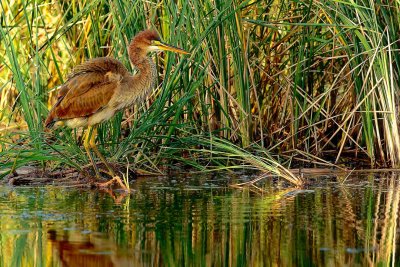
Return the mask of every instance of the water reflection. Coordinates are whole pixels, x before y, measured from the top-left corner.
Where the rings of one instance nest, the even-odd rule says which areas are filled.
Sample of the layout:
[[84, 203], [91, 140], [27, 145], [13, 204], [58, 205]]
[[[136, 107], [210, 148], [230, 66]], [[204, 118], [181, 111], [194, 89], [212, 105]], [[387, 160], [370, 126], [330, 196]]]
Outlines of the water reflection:
[[126, 197], [119, 194], [114, 195], [104, 192], [52, 187], [40, 188], [0, 188], [0, 266], [269, 266], [273, 265], [286, 266], [311, 265], [334, 266], [359, 266], [397, 263], [399, 254], [397, 233], [400, 190], [397, 175], [391, 174], [386, 177], [373, 175], [347, 178], [345, 183], [334, 182], [342, 177], [317, 181], [317, 185], [303, 190], [285, 189], [261, 185], [261, 190], [241, 189], [232, 189], [203, 177], [175, 179], [143, 179], [134, 184], [136, 193]]

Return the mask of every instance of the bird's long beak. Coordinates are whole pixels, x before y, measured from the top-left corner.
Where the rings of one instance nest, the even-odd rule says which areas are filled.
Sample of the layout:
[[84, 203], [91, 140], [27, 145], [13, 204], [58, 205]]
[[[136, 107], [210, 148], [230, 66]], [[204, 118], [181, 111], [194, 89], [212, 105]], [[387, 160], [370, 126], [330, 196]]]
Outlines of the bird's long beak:
[[182, 54], [186, 54], [186, 55], [190, 54], [190, 53], [184, 50], [179, 48], [165, 43], [160, 41], [153, 41], [153, 45], [157, 47], [160, 50], [169, 51]]

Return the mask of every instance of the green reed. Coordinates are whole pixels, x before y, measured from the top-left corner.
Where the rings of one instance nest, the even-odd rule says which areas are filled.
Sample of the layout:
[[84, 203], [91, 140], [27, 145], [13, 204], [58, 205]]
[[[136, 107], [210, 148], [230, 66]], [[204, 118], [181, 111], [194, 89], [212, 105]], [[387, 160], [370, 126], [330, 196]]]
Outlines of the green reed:
[[[215, 157], [214, 153], [204, 153], [203, 149], [226, 153], [225, 147], [212, 144], [215, 139], [230, 143], [240, 159], [243, 152], [258, 158], [273, 154], [279, 155], [279, 161], [289, 168], [291, 162], [340, 163], [344, 154], [368, 159], [372, 166], [398, 166], [400, 146], [396, 107], [400, 58], [398, 53], [399, 9], [397, 1], [390, 5], [361, 1], [357, 3], [338, 1], [220, 1], [216, 0], [163, 2], [116, 0], [53, 2], [43, 0], [1, 5], [0, 49], [1, 131], [1, 163], [6, 167], [26, 165], [30, 161], [49, 161], [51, 169], [65, 162], [76, 167], [89, 162], [80, 144], [81, 131], [57, 129], [52, 132], [45, 132], [42, 123], [55, 99], [57, 89], [74, 66], [89, 58], [111, 56], [119, 59], [131, 70], [126, 45], [138, 31], [148, 28], [156, 28], [166, 41], [190, 51], [191, 55], [187, 57], [166, 53], [155, 57], [159, 74], [158, 81], [159, 87], [145, 103], [141, 103], [100, 126], [98, 140], [101, 149], [112, 161], [133, 162], [133, 167], [157, 171], [160, 164], [174, 165], [176, 161], [203, 169], [206, 154], [214, 166], [242, 165], [241, 161], [231, 161], [231, 155]], [[206, 145], [204, 139], [210, 140]]]

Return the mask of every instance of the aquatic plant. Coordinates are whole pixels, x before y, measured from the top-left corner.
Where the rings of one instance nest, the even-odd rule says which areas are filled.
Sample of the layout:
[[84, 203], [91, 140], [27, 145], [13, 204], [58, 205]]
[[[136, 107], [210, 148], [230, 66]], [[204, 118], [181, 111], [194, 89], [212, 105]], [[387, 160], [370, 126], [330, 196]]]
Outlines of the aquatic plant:
[[[387, 2], [305, 1], [174, 1], [170, 2], [111, 0], [54, 2], [44, 1], [14, 1], [1, 4], [0, 51], [0, 128], [0, 154], [2, 167], [13, 168], [38, 161], [48, 169], [67, 164], [78, 169], [89, 161], [78, 141], [82, 132], [62, 129], [50, 133], [43, 131], [43, 121], [55, 99], [57, 89], [73, 66], [89, 58], [112, 55], [129, 67], [126, 45], [134, 34], [145, 28], [156, 28], [165, 40], [192, 52], [191, 58], [168, 60], [172, 55], [165, 54], [157, 61], [160, 88], [145, 102], [101, 125], [98, 137], [102, 152], [114, 161], [129, 161], [132, 167], [160, 173], [160, 165], [174, 166], [177, 162], [202, 169], [219, 166], [247, 166], [253, 162], [243, 163], [241, 155], [232, 158], [232, 154], [245, 152], [254, 157], [265, 157], [268, 167], [263, 170], [279, 172], [274, 166], [341, 164], [343, 160], [355, 159], [371, 166], [399, 166], [400, 145], [397, 116], [400, 59], [398, 35], [400, 18], [398, 1]], [[215, 140], [222, 142], [223, 146], [212, 145]], [[225, 148], [229, 143], [232, 150], [227, 154]], [[211, 140], [207, 145], [203, 139]]]

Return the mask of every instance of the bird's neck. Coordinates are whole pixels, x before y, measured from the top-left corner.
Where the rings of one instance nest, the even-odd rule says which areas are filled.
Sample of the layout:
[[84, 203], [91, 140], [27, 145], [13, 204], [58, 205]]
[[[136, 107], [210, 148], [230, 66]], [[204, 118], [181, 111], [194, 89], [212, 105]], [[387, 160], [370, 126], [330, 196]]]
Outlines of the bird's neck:
[[138, 58], [135, 58], [133, 61], [131, 58], [131, 60], [134, 65], [139, 71], [139, 72], [143, 74], [148, 74], [146, 73], [152, 74], [153, 70], [154, 68], [155, 70], [155, 65], [151, 58], [146, 56]]
[[[149, 89], [154, 86], [154, 84], [157, 74], [156, 70], [156, 66], [152, 59], [146, 56], [145, 58], [144, 56], [140, 62], [135, 62], [134, 64], [138, 70], [139, 71], [137, 75], [136, 75], [142, 83], [144, 82], [148, 85], [144, 87], [146, 88], [150, 87]], [[145, 85], [145, 84], [141, 84], [144, 85]]]
[[138, 45], [135, 41], [135, 39], [133, 39], [129, 46], [128, 50], [129, 54], [130, 60], [132, 63], [138, 69], [139, 73], [135, 76], [139, 79], [142, 84], [144, 82], [142, 81], [150, 82], [149, 86], [152, 87], [157, 74], [156, 69], [156, 67], [153, 61], [147, 55], [147, 51], [139, 46]]
[[138, 73], [132, 76], [131, 75], [131, 80], [130, 85], [128, 90], [131, 91], [133, 90], [134, 94], [132, 97], [137, 100], [146, 98], [149, 93], [153, 88], [155, 84], [156, 78], [157, 77], [156, 66], [152, 59], [146, 56], [142, 57], [137, 57], [133, 59], [131, 56], [132, 63], [134, 64], [138, 71]]

